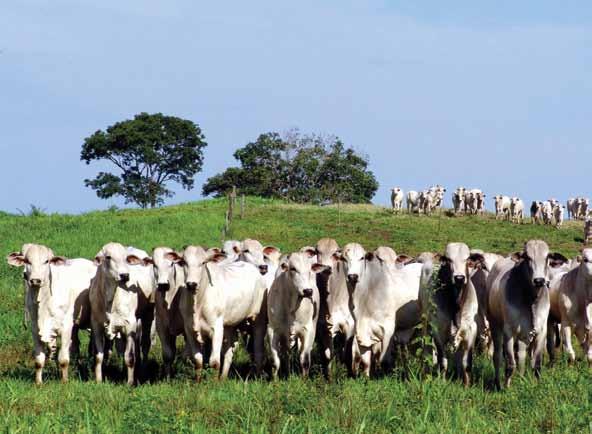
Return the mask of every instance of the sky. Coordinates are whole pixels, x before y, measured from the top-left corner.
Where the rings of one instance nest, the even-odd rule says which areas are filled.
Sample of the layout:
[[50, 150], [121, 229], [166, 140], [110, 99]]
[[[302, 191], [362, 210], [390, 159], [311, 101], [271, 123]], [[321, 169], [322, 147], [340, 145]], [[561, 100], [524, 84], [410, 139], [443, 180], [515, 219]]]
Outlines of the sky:
[[0, 4], [0, 178], [0, 209], [10, 212], [26, 211], [32, 203], [50, 212], [80, 212], [124, 204], [120, 199], [101, 200], [82, 182], [110, 166], [98, 164], [88, 166], [79, 160], [84, 137], [140, 112], [159, 112], [192, 120], [201, 126], [207, 141], [203, 171], [195, 177], [195, 189], [188, 191], [175, 187], [176, 195], [168, 204], [199, 199], [204, 180], [236, 163], [231, 154], [262, 133], [298, 128], [305, 133], [334, 134], [367, 157], [380, 185], [374, 203], [387, 204], [391, 187], [419, 190], [438, 183], [452, 190], [458, 186], [482, 188], [491, 198], [497, 193], [520, 196], [526, 201], [591, 195], [592, 126], [592, 2], [538, 0], [485, 2], [442, 0], [364, 1], [335, 0], [206, 2], [191, 0], [3, 0]]

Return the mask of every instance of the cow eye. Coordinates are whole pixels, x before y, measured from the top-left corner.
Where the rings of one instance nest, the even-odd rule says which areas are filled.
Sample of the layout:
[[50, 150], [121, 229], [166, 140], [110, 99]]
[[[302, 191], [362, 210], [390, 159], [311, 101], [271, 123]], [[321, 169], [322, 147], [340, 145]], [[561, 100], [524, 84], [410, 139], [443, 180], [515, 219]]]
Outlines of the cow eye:
[[295, 267], [293, 267], [289, 269], [291, 270], [289, 271], [296, 273], [298, 271]]
[[107, 260], [111, 260], [113, 258], [110, 256], [105, 256], [106, 261]]
[[365, 260], [365, 256], [363, 256], [359, 259], [362, 261]]
[[49, 260], [47, 260], [43, 263], [45, 264], [49, 264]]
[[251, 252], [247, 249], [248, 250], [244, 250], [243, 253], [249, 253]]
[[587, 258], [584, 258], [583, 261], [584, 263], [588, 263], [591, 261]]

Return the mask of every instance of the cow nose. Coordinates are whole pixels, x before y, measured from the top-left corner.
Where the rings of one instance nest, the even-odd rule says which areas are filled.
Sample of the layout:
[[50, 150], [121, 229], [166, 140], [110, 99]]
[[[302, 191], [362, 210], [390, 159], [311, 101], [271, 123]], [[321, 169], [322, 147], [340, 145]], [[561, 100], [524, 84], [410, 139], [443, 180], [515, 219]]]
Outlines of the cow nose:
[[29, 280], [30, 285], [36, 287], [41, 285], [41, 279], [34, 278]]
[[168, 291], [170, 288], [170, 287], [169, 283], [159, 283], [158, 286], [158, 290], [164, 292]]
[[358, 274], [348, 274], [348, 280], [352, 283], [357, 283], [359, 278]]
[[187, 282], [186, 285], [189, 291], [195, 292], [197, 290], [197, 286], [198, 286], [196, 282]]
[[268, 265], [261, 265], [258, 267], [261, 275], [265, 275], [268, 271]]
[[313, 290], [310, 288], [305, 288], [307, 289], [303, 289], [303, 296], [307, 298], [313, 297], [312, 296], [313, 294]]
[[540, 287], [544, 286], [545, 282], [545, 279], [543, 278], [536, 278], [533, 280], [535, 287]]
[[121, 282], [126, 283], [128, 282], [130, 277], [129, 274], [130, 273], [122, 273], [118, 275], [120, 276], [119, 277]]
[[461, 285], [464, 284], [465, 280], [465, 276], [463, 275], [456, 275], [455, 274], [454, 279], [455, 284]]

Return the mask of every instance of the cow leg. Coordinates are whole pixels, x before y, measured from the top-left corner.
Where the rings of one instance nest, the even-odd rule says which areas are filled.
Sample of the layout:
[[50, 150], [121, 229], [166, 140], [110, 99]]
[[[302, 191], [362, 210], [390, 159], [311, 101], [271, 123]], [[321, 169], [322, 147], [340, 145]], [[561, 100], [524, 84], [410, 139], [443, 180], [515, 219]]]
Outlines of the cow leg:
[[145, 363], [148, 359], [148, 357], [152, 341], [152, 326], [154, 319], [154, 306], [151, 304], [152, 308], [147, 308], [143, 315], [141, 323], [141, 343], [142, 363]]
[[213, 329], [212, 338], [212, 350], [210, 355], [209, 364], [211, 368], [215, 371], [217, 379], [220, 375], [222, 346], [224, 335], [224, 327], [222, 318], [217, 318], [214, 325]]
[[40, 385], [43, 383], [42, 374], [46, 358], [45, 352], [41, 348], [43, 346], [39, 346], [34, 353], [35, 369], [35, 384]]
[[510, 387], [512, 378], [514, 372], [516, 367], [516, 363], [514, 351], [514, 337], [511, 335], [504, 335], [504, 342], [506, 358], [506, 377], [505, 384], [506, 388]]
[[319, 323], [318, 329], [317, 333], [319, 344], [321, 351], [321, 362], [323, 375], [327, 382], [331, 380], [331, 365], [333, 354], [333, 339], [330, 331], [325, 324]]
[[545, 345], [546, 339], [546, 330], [543, 330], [542, 334], [538, 335], [534, 343], [535, 345], [533, 353], [532, 362], [532, 366], [536, 378], [540, 380], [541, 374], [542, 364]]
[[68, 383], [68, 372], [70, 361], [70, 352], [72, 344], [72, 338], [73, 326], [64, 326], [61, 335], [61, 344], [60, 349], [58, 355], [58, 363], [60, 367], [61, 373], [61, 379], [62, 383]]
[[300, 362], [301, 374], [303, 378], [308, 378], [311, 364], [311, 355], [312, 349], [314, 342], [314, 337], [315, 333], [314, 328], [308, 331], [301, 337], [300, 346]]
[[359, 359], [360, 357], [360, 366], [362, 370], [365, 377], [370, 379], [370, 375], [372, 364], [372, 347], [360, 347], [359, 350], [360, 354]]
[[223, 380], [227, 379], [232, 363], [234, 353], [238, 345], [238, 335], [235, 328], [225, 328], [224, 332], [224, 336], [222, 348], [223, 359], [222, 372], [220, 378]]
[[168, 378], [171, 378], [173, 373], [173, 365], [176, 354], [176, 337], [167, 333], [162, 333], [161, 338], [162, 354], [164, 365], [165, 376]]
[[136, 332], [132, 332], [127, 335], [126, 340], [126, 346], [124, 356], [127, 369], [127, 385], [134, 385], [135, 377], [135, 368], [139, 351], [137, 347], [136, 338]]
[[547, 328], [548, 332], [546, 338], [546, 345], [547, 351], [549, 355], [549, 360], [550, 364], [553, 364], [555, 360], [555, 334], [556, 324], [551, 320], [550, 315], [547, 324]]
[[360, 349], [355, 336], [351, 338], [352, 342], [351, 351], [352, 356], [351, 359], [351, 369], [353, 378], [358, 376], [361, 363], [362, 362]]
[[519, 374], [522, 376], [525, 374], [526, 359], [528, 346], [527, 343], [521, 340], [517, 340], [517, 348], [518, 346], [517, 355], [517, 361]]
[[255, 372], [257, 376], [260, 376], [263, 370], [265, 350], [265, 335], [267, 327], [267, 314], [262, 312], [260, 315], [258, 315], [253, 326], [253, 352], [255, 368]]
[[279, 356], [279, 339], [274, 333], [273, 329], [270, 327], [268, 327], [268, 331], [267, 333], [269, 344], [272, 360], [272, 376], [274, 381], [277, 381], [278, 377], [278, 373], [281, 366], [281, 360]]
[[92, 340], [94, 341], [95, 351], [95, 378], [97, 383], [101, 383], [103, 380], [102, 366], [104, 358], [105, 344], [105, 332], [103, 327], [99, 324], [93, 322], [92, 327]]
[[568, 354], [570, 364], [575, 362], [575, 352], [572, 345], [571, 336], [571, 327], [568, 323], [564, 322], [561, 328], [562, 338], [564, 347], [564, 351]]
[[492, 337], [493, 351], [493, 356], [495, 375], [495, 385], [496, 389], [501, 390], [501, 384], [500, 375], [501, 367], [503, 356], [503, 335], [501, 331], [498, 327], [491, 323], [490, 324]]

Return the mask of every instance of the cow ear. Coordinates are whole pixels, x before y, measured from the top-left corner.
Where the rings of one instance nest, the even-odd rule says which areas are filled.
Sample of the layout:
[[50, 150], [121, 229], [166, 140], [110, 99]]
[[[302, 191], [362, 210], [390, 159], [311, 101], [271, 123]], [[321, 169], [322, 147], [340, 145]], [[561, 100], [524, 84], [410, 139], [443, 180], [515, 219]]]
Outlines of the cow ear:
[[[450, 262], [449, 258], [444, 255], [438, 255], [438, 258], [441, 264], [444, 265], [449, 263]], [[434, 259], [436, 259], [435, 257]]]
[[97, 266], [101, 265], [104, 259], [104, 257], [101, 253], [100, 255], [96, 255], [94, 259], [93, 258], [93, 263]]
[[60, 266], [66, 265], [67, 261], [67, 258], [62, 256], [54, 256], [50, 259], [50, 263], [53, 265]]
[[211, 262], [218, 263], [225, 259], [226, 259], [226, 255], [223, 253], [215, 253], [206, 260], [205, 262]]
[[137, 256], [135, 255], [128, 255], [126, 258], [126, 262], [131, 265], [137, 265], [144, 264], [142, 260]]
[[234, 253], [239, 254], [241, 253], [240, 247], [236, 245], [235, 244], [232, 248], [234, 252]]
[[289, 267], [288, 263], [284, 261], [285, 262], [282, 262], [280, 266], [283, 272], [284, 270], [284, 272], [288, 271]]
[[213, 254], [218, 254], [222, 253], [222, 250], [220, 248], [214, 247], [206, 250]]
[[317, 263], [316, 263], [311, 266], [311, 270], [315, 273], [327, 272], [331, 272], [331, 267], [327, 266]]
[[401, 254], [402, 255], [398, 255], [395, 262], [398, 264], [401, 264], [406, 265], [415, 262], [415, 260], [414, 258], [407, 255]]
[[549, 262], [550, 260], [549, 265], [553, 268], [559, 267], [560, 266], [568, 262], [568, 260], [566, 257], [559, 253], [550, 253], [548, 256]]
[[524, 257], [524, 253], [522, 252], [514, 252], [510, 257], [513, 261], [517, 263], [521, 261]]
[[182, 256], [178, 253], [173, 251], [174, 252], [169, 252], [164, 255], [165, 259], [172, 261], [174, 263], [181, 263], [183, 260]]
[[154, 265], [154, 261], [153, 258], [149, 257], [146, 257], [142, 259], [144, 267], [145, 266]]
[[270, 255], [275, 253], [279, 253], [280, 250], [277, 248], [273, 246], [265, 246], [263, 250], [264, 255]]
[[7, 262], [9, 265], [19, 267], [24, 265], [25, 263], [25, 259], [24, 255], [20, 252], [11, 252], [7, 257]]
[[342, 261], [343, 261], [343, 257], [340, 251], [337, 251], [339, 252], [335, 252], [332, 256], [332, 259], [337, 262]]
[[575, 259], [578, 262], [576, 263], [581, 263], [583, 260], [583, 256], [581, 255], [577, 255]]
[[376, 255], [372, 252], [367, 252], [365, 256], [365, 260], [369, 261], [373, 261], [375, 257], [376, 258], [382, 262], [382, 259]]

